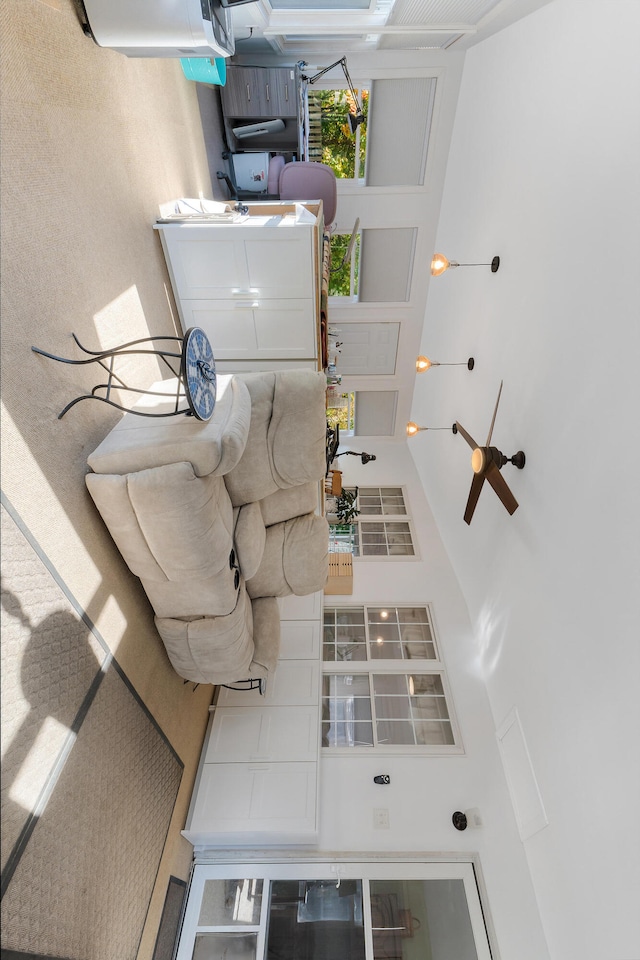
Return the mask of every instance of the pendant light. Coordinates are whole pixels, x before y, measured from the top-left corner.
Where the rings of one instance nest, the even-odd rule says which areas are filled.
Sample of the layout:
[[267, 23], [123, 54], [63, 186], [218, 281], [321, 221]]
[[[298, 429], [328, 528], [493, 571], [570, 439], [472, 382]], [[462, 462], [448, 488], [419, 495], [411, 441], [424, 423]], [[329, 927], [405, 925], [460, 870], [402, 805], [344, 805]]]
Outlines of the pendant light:
[[475, 362], [473, 357], [470, 357], [466, 362], [452, 363], [443, 363], [430, 360], [427, 356], [421, 355], [416, 358], [416, 373], [423, 373], [434, 366], [449, 365], [465, 365], [469, 371], [474, 369]]
[[484, 266], [489, 265], [492, 273], [496, 273], [500, 265], [500, 257], [495, 255], [490, 263], [460, 263], [456, 261], [449, 261], [447, 257], [440, 253], [435, 253], [431, 262], [431, 275], [435, 277], [444, 273], [447, 269], [462, 266]]
[[419, 432], [430, 430], [449, 430], [455, 434], [458, 432], [455, 422], [451, 427], [432, 427], [420, 426], [416, 423], [410, 420], [406, 425], [406, 433], [407, 437], [414, 437]]

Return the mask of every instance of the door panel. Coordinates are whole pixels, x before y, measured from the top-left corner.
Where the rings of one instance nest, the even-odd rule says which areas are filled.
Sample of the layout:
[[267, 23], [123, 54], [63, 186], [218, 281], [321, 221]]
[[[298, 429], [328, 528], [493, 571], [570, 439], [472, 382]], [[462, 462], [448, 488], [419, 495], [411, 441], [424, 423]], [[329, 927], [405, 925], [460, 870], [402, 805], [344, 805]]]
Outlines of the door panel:
[[395, 371], [400, 324], [389, 322], [355, 323], [340, 323], [336, 323], [337, 338], [341, 345], [338, 357], [338, 370], [341, 375], [393, 375]]

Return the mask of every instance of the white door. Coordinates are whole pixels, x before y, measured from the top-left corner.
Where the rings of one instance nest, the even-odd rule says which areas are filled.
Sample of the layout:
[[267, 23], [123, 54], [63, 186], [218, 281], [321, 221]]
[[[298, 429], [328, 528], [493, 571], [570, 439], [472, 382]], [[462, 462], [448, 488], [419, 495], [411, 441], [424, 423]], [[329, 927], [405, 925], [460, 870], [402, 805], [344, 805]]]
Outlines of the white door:
[[245, 960], [321, 960], [328, 957], [344, 957], [350, 960], [410, 960], [427, 957], [433, 960], [492, 960], [472, 865], [468, 863], [411, 863], [378, 861], [354, 863], [241, 863], [195, 866], [176, 960], [221, 960], [232, 955]]
[[400, 324], [392, 322], [377, 322], [347, 323], [337, 322], [331, 327], [337, 330], [337, 339], [341, 344], [337, 362], [337, 371], [342, 375], [391, 375], [395, 373], [396, 359]]

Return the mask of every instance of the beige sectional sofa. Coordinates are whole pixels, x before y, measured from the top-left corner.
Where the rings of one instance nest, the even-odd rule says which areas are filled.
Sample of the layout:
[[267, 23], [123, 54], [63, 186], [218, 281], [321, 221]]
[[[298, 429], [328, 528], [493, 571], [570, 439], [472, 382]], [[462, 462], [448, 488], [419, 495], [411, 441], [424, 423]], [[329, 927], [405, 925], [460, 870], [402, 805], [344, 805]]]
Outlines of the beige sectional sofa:
[[[185, 679], [203, 683], [225, 684], [264, 679], [276, 667], [280, 638], [279, 596], [308, 594], [322, 589], [328, 576], [328, 525], [317, 513], [319, 483], [325, 474], [325, 375], [304, 369], [218, 377], [217, 401], [212, 419], [204, 423], [191, 417], [150, 417], [127, 413], [88, 459], [87, 488], [128, 567], [140, 579], [155, 612], [155, 622], [174, 669]], [[176, 381], [161, 381], [135, 405], [138, 413], [170, 413]]]

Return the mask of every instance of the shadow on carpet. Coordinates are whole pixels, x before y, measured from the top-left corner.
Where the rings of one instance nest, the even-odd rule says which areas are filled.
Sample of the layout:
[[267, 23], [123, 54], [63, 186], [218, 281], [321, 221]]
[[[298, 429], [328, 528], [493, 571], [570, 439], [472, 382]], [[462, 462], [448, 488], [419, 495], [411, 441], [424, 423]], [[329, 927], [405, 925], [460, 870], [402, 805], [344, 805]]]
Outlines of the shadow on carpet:
[[104, 642], [6, 501], [2, 504], [2, 707], [3, 735], [2, 818], [9, 830], [2, 857], [2, 957], [43, 955], [71, 960], [122, 960], [135, 959], [184, 766], [111, 655]]

